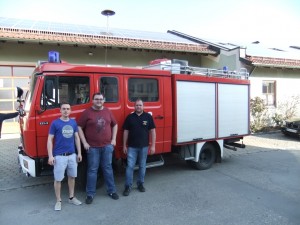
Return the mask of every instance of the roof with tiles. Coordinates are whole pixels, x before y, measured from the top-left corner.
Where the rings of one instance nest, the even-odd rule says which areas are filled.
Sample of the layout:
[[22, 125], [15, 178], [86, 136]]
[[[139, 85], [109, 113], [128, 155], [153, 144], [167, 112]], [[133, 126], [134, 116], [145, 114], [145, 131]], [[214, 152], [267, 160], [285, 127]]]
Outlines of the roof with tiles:
[[[254, 43], [247, 45], [245, 57], [242, 57], [246, 63], [253, 66], [262, 67], [267, 67], [288, 68], [300, 68], [300, 47], [296, 46], [292, 46], [288, 48], [270, 48], [263, 45], [258, 42], [254, 42]], [[201, 43], [209, 44], [211, 49], [215, 49], [216, 48], [221, 49], [226, 51], [230, 51], [239, 48], [245, 48], [238, 44], [226, 43], [218, 41], [205, 39], [206, 40], [195, 37], [176, 31], [168, 31], [171, 33], [178, 36], [183, 37], [196, 42]]]
[[105, 46], [121, 48], [127, 48], [151, 50], [173, 51], [206, 54], [216, 54], [214, 50], [209, 49], [209, 45], [205, 44], [199, 44], [171, 34], [141, 31], [136, 31], [121, 29], [110, 29], [109, 32], [104, 28], [70, 24], [65, 24], [46, 22], [39, 22], [26, 20], [3, 18], [0, 17], [0, 40], [13, 40], [27, 42], [44, 42], [62, 44], [97, 46]]
[[[241, 46], [233, 44], [201, 39], [176, 31], [169, 31], [165, 33], [141, 31], [111, 28], [108, 33], [107, 28], [70, 24], [65, 24], [49, 22], [24, 20], [0, 17], [0, 40], [5, 41], [15, 40], [21, 42], [55, 43], [58, 44], [75, 45], [73, 46], [84, 45], [93, 47], [102, 46], [114, 47], [122, 49], [153, 50], [185, 52], [204, 54], [217, 55], [220, 49], [230, 51]], [[268, 48], [255, 44], [247, 45], [246, 54], [244, 58], [249, 65], [261, 67], [296, 68], [300, 68], [300, 47], [295, 47], [287, 49]]]
[[270, 67], [287, 68], [299, 68], [300, 70], [300, 60], [293, 59], [275, 58], [266, 57], [250, 56], [246, 56], [246, 60], [250, 61], [252, 64], [252, 65], [260, 67]]
[[288, 48], [270, 48], [266, 46], [256, 42], [247, 46], [245, 59], [252, 63], [252, 65], [259, 67], [266, 67], [289, 68], [300, 68], [300, 49], [296, 47], [292, 46]]

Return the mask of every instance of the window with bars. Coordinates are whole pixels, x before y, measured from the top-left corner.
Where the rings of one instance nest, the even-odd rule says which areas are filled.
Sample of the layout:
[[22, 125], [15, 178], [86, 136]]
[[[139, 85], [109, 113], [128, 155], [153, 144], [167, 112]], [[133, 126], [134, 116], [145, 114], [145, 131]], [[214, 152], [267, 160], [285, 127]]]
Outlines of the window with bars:
[[15, 112], [16, 110], [16, 101], [15, 90], [16, 86], [20, 87], [24, 90], [24, 94], [28, 90], [30, 78], [34, 69], [34, 66], [28, 66], [8, 65], [0, 65], [0, 113], [8, 113]]
[[262, 95], [266, 105], [269, 106], [276, 106], [276, 81], [272, 80], [266, 80], [262, 82]]

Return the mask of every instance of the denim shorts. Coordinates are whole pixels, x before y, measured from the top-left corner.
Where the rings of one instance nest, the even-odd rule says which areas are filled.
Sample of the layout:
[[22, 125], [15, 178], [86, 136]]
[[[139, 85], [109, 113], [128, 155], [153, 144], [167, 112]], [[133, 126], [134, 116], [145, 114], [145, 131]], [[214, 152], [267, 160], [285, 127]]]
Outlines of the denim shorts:
[[64, 177], [65, 172], [67, 169], [67, 176], [72, 177], [77, 177], [77, 164], [78, 166], [77, 160], [77, 156], [75, 153], [68, 156], [61, 156], [59, 155], [55, 156], [55, 161], [53, 173], [54, 173], [54, 177], [55, 181], [62, 181]]

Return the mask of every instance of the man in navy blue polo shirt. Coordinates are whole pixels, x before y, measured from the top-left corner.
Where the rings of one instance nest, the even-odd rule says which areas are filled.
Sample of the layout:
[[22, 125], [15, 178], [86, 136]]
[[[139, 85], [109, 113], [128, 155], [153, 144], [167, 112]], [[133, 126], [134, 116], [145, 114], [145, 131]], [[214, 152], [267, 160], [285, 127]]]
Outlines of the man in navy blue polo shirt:
[[[125, 189], [123, 193], [124, 196], [128, 196], [131, 190], [133, 181], [133, 173], [137, 158], [138, 159], [139, 165], [139, 171], [137, 181], [137, 187], [140, 192], [145, 192], [144, 183], [144, 179], [146, 171], [146, 163], [148, 152], [151, 154], [154, 154], [155, 150], [156, 135], [155, 126], [152, 116], [148, 113], [143, 111], [143, 102], [141, 99], [137, 99], [135, 103], [135, 112], [128, 115], [124, 123], [123, 127], [124, 131], [123, 138], [123, 150], [126, 155], [127, 153], [127, 161], [126, 176]], [[151, 136], [151, 144], [149, 147], [149, 132]], [[128, 142], [128, 148], [127, 145], [127, 140]]]

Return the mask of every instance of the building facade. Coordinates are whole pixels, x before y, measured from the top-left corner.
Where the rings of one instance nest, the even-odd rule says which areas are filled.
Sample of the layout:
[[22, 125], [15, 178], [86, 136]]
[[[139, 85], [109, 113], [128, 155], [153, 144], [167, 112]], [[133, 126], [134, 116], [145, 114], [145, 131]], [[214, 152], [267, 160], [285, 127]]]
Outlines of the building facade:
[[[277, 112], [285, 103], [293, 98], [297, 99], [299, 95], [298, 89], [300, 82], [300, 62], [299, 49], [295, 48], [298, 56], [292, 57], [277, 49], [268, 49], [267, 54], [256, 51], [233, 44], [205, 40], [175, 31], [169, 31], [165, 33], [112, 29], [108, 32], [106, 28], [72, 25], [73, 24], [37, 23], [31, 20], [24, 23], [18, 20], [0, 17], [0, 113], [6, 113], [15, 112], [16, 106], [15, 87], [19, 86], [26, 91], [33, 71], [38, 61], [47, 61], [49, 51], [55, 51], [59, 52], [61, 60], [71, 63], [80, 64], [91, 64], [108, 66], [112, 65], [116, 66], [139, 67], [147, 65], [152, 60], [165, 58], [187, 60], [190, 66], [224, 69], [239, 71], [245, 68], [250, 72], [251, 88], [251, 99], [257, 96], [264, 99], [271, 114]], [[300, 108], [297, 104], [297, 115], [300, 115]], [[5, 122], [16, 122], [15, 118]]]

